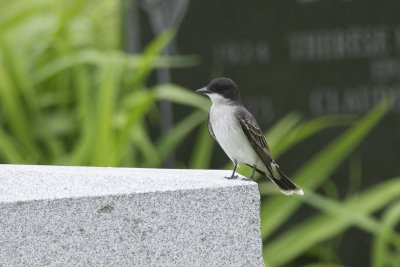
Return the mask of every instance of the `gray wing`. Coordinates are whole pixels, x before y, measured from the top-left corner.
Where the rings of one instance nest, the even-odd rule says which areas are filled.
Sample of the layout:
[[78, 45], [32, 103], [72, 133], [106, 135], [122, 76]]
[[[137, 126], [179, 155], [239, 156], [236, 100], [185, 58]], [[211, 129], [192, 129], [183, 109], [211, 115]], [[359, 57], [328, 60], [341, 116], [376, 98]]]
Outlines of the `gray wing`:
[[208, 113], [208, 130], [211, 137], [216, 141], [217, 141], [213, 131], [212, 126], [210, 122], [210, 110]]
[[273, 162], [267, 142], [266, 138], [261, 130], [252, 114], [243, 107], [242, 106], [237, 109], [236, 114], [242, 129], [251, 145], [266, 167], [272, 175], [271, 163]]

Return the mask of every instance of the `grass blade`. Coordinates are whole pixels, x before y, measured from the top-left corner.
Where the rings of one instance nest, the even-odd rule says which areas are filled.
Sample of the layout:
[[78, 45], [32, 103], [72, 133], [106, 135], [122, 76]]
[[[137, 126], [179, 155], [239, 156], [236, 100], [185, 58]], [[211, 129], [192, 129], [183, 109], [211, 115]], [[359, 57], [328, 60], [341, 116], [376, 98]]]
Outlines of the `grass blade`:
[[161, 159], [164, 160], [176, 147], [180, 143], [182, 139], [186, 137], [188, 133], [190, 133], [193, 129], [206, 120], [207, 116], [203, 111], [195, 111], [184, 119], [179, 122], [174, 128], [172, 128], [168, 134], [160, 139], [157, 143], [157, 148]]
[[26, 153], [21, 153], [19, 149], [17, 148], [18, 146], [14, 139], [5, 132], [0, 128], [0, 158], [2, 158], [5, 162], [9, 162], [11, 164], [20, 164], [29, 163], [29, 159], [26, 159]]
[[118, 136], [117, 149], [117, 154], [121, 157], [125, 155], [131, 141], [132, 137], [132, 131], [136, 128], [144, 127], [141, 124], [145, 115], [156, 101], [151, 91], [143, 90], [133, 91], [129, 96], [127, 96], [122, 103], [123, 109], [121, 112], [122, 122], [123, 126]]
[[[14, 136], [15, 136], [20, 144], [22, 144], [29, 153], [33, 156], [31, 157], [37, 159], [33, 162], [40, 158], [39, 148], [37, 146], [34, 140], [33, 132], [30, 127], [30, 123], [28, 121], [28, 116], [26, 113], [25, 107], [22, 102], [14, 83], [10, 79], [10, 77], [7, 72], [4, 64], [0, 60], [0, 100], [2, 104], [2, 108], [6, 115]], [[0, 44], [2, 41], [0, 39]]]
[[109, 64], [105, 65], [100, 73], [101, 78], [97, 102], [96, 122], [95, 145], [93, 155], [92, 164], [99, 166], [112, 166], [116, 165], [115, 141], [115, 136], [113, 133], [113, 119], [112, 115], [115, 108], [115, 97], [116, 99], [118, 85], [116, 84], [121, 73], [119, 68], [112, 61]]
[[342, 126], [347, 126], [354, 123], [356, 115], [329, 115], [316, 118], [304, 123], [302, 123], [294, 128], [287, 132], [282, 134], [278, 144], [273, 143], [274, 145], [271, 149], [273, 152], [274, 158], [278, 157], [289, 149], [296, 144], [300, 142], [325, 129], [333, 127]]
[[284, 137], [285, 136], [289, 133], [301, 122], [302, 118], [302, 116], [297, 112], [291, 112], [285, 116], [276, 123], [271, 127], [269, 129], [266, 133], [266, 138], [267, 136], [268, 143], [274, 155], [275, 155], [275, 150], [277, 146], [278, 148], [280, 143]]
[[200, 128], [199, 132], [195, 146], [191, 154], [193, 156], [192, 157], [189, 164], [189, 168], [192, 169], [204, 169], [209, 167], [211, 162], [213, 149], [215, 144], [209, 134], [207, 125], [205, 124]]
[[143, 159], [142, 160], [138, 162], [134, 162], [135, 166], [140, 166], [141, 168], [152, 167], [156, 167], [160, 166], [162, 162], [156, 148], [153, 143], [150, 139], [148, 133], [144, 130], [147, 129], [143, 126], [141, 126], [134, 129], [136, 130], [132, 132], [133, 147], [134, 145], [141, 153]]
[[144, 81], [146, 81], [151, 72], [154, 68], [155, 63], [160, 53], [173, 38], [175, 36], [175, 32], [170, 29], [169, 30], [165, 30], [162, 34], [149, 45], [147, 47], [143, 54], [140, 65], [133, 77], [132, 84], [133, 88], [139, 88], [144, 87]]
[[[395, 230], [396, 223], [398, 223], [400, 219], [400, 202], [397, 202], [387, 209], [384, 214], [382, 220], [383, 222], [380, 228], [380, 234], [377, 234], [373, 242], [371, 257], [371, 262], [373, 267], [384, 267], [389, 256], [387, 244], [386, 243], [390, 240], [392, 235]], [[400, 256], [397, 254], [397, 262], [400, 262]], [[398, 253], [400, 250], [398, 247]]]
[[154, 88], [154, 93], [158, 99], [163, 100], [168, 100], [175, 103], [180, 104], [191, 106], [201, 110], [207, 113], [211, 105], [211, 103], [209, 99], [205, 97], [188, 90], [176, 85], [168, 84], [159, 85]]

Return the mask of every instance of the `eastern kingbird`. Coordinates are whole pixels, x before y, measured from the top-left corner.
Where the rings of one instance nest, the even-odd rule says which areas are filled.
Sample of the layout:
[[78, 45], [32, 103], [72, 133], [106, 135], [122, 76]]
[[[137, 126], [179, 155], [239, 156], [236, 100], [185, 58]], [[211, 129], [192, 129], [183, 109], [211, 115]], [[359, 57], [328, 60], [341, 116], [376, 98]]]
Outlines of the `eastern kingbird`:
[[302, 189], [295, 184], [283, 173], [275, 162], [272, 157], [265, 137], [254, 117], [243, 105], [238, 88], [232, 80], [227, 78], [218, 78], [211, 81], [209, 85], [195, 92], [207, 95], [213, 102], [208, 114], [208, 129], [212, 138], [217, 141], [234, 165], [232, 176], [226, 178], [231, 179], [238, 178], [235, 174], [237, 166], [241, 163], [249, 166], [253, 169], [250, 179], [253, 180], [254, 172], [256, 171], [265, 177], [269, 178], [280, 188], [281, 192], [287, 195], [295, 194], [304, 195]]

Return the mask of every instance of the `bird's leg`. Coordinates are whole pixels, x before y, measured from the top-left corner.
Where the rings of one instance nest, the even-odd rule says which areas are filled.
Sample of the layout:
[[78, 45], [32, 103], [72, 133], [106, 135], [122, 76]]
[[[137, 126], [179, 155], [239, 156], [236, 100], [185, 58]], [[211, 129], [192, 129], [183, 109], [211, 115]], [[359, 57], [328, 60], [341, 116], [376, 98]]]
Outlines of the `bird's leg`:
[[251, 180], [254, 181], [254, 174], [256, 169], [256, 165], [254, 165], [253, 168], [252, 173], [250, 177]]
[[235, 163], [232, 175], [229, 177], [230, 176], [224, 178], [231, 179], [235, 179], [239, 176], [236, 175], [235, 177], [235, 172], [237, 167], [237, 163], [235, 161], [234, 165]]
[[[251, 178], [242, 178], [242, 180], [247, 181], [254, 181], [254, 174], [256, 169], [256, 165], [255, 165], [251, 168], [253, 168], [252, 173], [250, 177]], [[249, 166], [250, 168], [250, 165]]]

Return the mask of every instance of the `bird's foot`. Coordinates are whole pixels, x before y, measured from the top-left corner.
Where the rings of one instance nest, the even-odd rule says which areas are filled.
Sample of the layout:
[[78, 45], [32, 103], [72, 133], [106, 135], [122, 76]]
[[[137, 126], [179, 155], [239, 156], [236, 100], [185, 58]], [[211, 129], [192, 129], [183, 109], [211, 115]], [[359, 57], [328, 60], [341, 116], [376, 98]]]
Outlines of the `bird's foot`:
[[238, 175], [231, 175], [233, 176], [224, 177], [227, 179], [237, 179], [238, 177]]
[[253, 181], [254, 183], [254, 181], [253, 177], [249, 177], [251, 178], [242, 178], [243, 181]]

